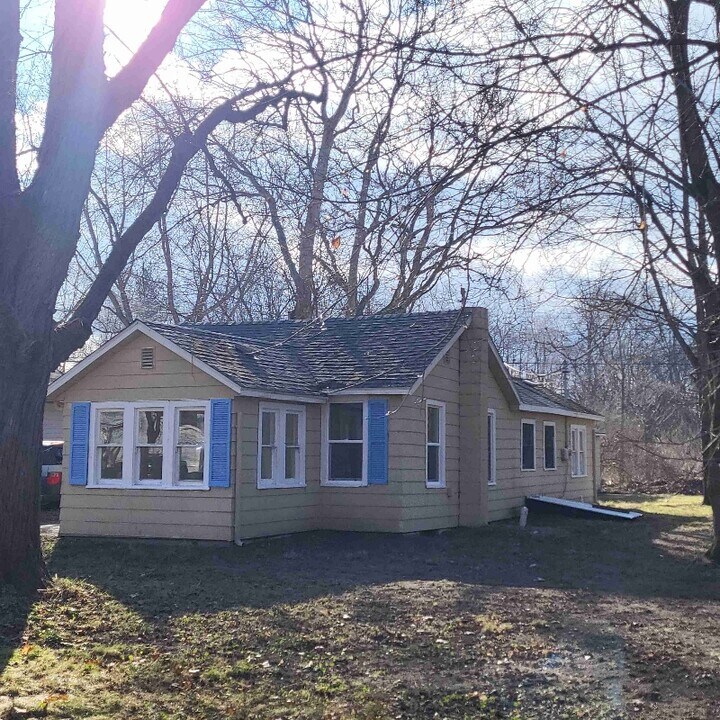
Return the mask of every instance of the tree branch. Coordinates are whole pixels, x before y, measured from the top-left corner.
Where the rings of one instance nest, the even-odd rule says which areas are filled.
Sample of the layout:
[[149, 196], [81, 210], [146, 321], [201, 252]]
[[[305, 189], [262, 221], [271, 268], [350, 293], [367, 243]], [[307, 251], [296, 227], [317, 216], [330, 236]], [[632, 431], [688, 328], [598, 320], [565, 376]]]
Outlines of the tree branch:
[[184, 27], [205, 2], [205, 0], [168, 0], [160, 19], [132, 58], [108, 83], [107, 99], [104, 110], [104, 128], [110, 127], [121, 113], [126, 109], [140, 96], [149, 80], [156, 71], [166, 56], [172, 51], [178, 36]]
[[0, 5], [0, 198], [18, 192], [19, 186], [16, 163], [16, 126], [15, 122], [16, 104], [17, 68], [21, 38], [19, 27], [19, 0], [4, 0]]

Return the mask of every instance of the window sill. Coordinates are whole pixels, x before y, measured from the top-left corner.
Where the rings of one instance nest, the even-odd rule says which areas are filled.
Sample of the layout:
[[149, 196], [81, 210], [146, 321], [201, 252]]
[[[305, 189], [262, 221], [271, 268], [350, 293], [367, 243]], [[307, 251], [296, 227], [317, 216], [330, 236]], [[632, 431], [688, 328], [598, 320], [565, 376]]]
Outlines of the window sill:
[[433, 482], [426, 481], [426, 488], [429, 489], [442, 489], [446, 488], [446, 483], [443, 479], [443, 481]]
[[488, 487], [493, 488], [497, 487], [497, 482], [495, 481], [488, 481]]
[[532, 468], [521, 468], [521, 472], [532, 472], [536, 471], [536, 468], [534, 467]]
[[367, 481], [361, 480], [321, 480], [321, 486], [328, 487], [343, 487], [347, 488], [352, 487], [363, 487], [367, 486]]
[[255, 484], [258, 490], [278, 489], [298, 489], [307, 487], [307, 482], [298, 480], [289, 482], [275, 482], [266, 480], [264, 481], [259, 481]]
[[586, 478], [588, 477], [588, 473], [586, 472], [583, 474], [571, 474], [571, 478]]
[[146, 485], [119, 483], [104, 483], [100, 484], [94, 483], [89, 483], [83, 487], [94, 490], [111, 489], [135, 490], [144, 491], [207, 491], [211, 489], [208, 484], [196, 485], [174, 485], [170, 486], [156, 485]]
[[547, 471], [556, 471], [557, 469], [557, 467], [544, 467], [544, 470]]

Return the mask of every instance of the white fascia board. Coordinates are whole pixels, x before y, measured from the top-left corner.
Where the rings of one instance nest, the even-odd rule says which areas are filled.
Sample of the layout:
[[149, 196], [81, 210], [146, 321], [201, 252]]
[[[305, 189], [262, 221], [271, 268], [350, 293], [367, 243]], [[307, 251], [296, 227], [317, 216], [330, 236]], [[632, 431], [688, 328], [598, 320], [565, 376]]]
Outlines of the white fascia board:
[[604, 416], [577, 412], [560, 408], [554, 408], [542, 406], [537, 406], [524, 404], [520, 404], [518, 409], [522, 412], [528, 412], [542, 414], [556, 415], [596, 421], [603, 421], [605, 420]]
[[445, 355], [459, 339], [468, 327], [468, 325], [463, 324], [457, 332], [452, 337], [449, 341], [439, 352], [433, 359], [409, 390], [407, 394], [413, 395], [424, 381]]
[[134, 321], [133, 323], [74, 366], [71, 370], [64, 374], [49, 386], [47, 395], [48, 399], [66, 384], [115, 347], [135, 333], [140, 332], [188, 362], [233, 391], [239, 396], [263, 398], [300, 403], [323, 403], [325, 399], [316, 397], [258, 391], [244, 389], [221, 373], [140, 321]]

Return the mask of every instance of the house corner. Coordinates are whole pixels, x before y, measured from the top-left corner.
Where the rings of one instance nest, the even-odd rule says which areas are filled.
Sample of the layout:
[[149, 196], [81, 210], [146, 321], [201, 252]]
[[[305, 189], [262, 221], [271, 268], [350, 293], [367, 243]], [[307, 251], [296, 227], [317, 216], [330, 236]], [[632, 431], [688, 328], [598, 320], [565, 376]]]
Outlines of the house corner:
[[470, 308], [469, 326], [460, 338], [460, 483], [459, 525], [472, 527], [486, 524], [488, 520], [488, 493], [486, 472], [487, 464], [487, 396], [483, 389], [487, 386], [488, 362], [488, 314], [486, 308]]

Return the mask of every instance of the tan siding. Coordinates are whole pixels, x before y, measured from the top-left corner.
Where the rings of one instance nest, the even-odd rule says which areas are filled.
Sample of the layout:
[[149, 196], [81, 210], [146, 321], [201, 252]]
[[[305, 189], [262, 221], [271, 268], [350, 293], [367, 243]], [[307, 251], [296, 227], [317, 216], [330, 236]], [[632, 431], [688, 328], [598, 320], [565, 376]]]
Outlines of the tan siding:
[[[591, 421], [571, 419], [561, 416], [519, 412], [511, 409], [495, 378], [490, 373], [487, 391], [488, 407], [496, 409], [497, 457], [497, 485], [489, 487], [489, 521], [516, 516], [523, 505], [527, 495], [540, 494], [576, 499], [592, 500], [592, 462], [588, 451], [588, 478], [571, 478], [570, 473], [570, 463], [560, 460], [560, 449], [569, 445], [569, 425], [574, 424], [586, 424], [589, 449], [591, 445], [594, 427]], [[520, 469], [521, 419], [536, 420], [536, 471], [524, 471]], [[556, 423], [557, 470], [544, 470], [544, 442], [543, 425], [545, 421]]]
[[[399, 530], [405, 532], [452, 527], [458, 525], [459, 453], [459, 345], [457, 341], [428, 375], [413, 396], [400, 400], [401, 406], [392, 417], [390, 437], [390, 481], [397, 483], [398, 489], [402, 494], [402, 511]], [[446, 488], [426, 488], [426, 400], [444, 401], [446, 425], [445, 470]]]
[[44, 407], [43, 424], [43, 441], [62, 441], [64, 437], [63, 432], [63, 414], [62, 407], [54, 402], [46, 402]]
[[[68, 473], [65, 467], [61, 512], [61, 533], [66, 534], [237, 540], [324, 528], [342, 530], [408, 532], [453, 527], [459, 524], [460, 440], [461, 400], [464, 417], [471, 417], [478, 396], [464, 393], [460, 385], [460, 340], [432, 370], [414, 395], [389, 397], [389, 484], [354, 488], [320, 486], [321, 444], [321, 406], [306, 404], [306, 488], [257, 489], [257, 440], [259, 399], [233, 398], [232, 488], [203, 491], [99, 489], [67, 486]], [[488, 510], [480, 505], [481, 519], [495, 520], [515, 515], [528, 494], [538, 493], [591, 500], [595, 459], [592, 450], [594, 423], [555, 416], [531, 415], [511, 410], [509, 402], [491, 372], [482, 373], [482, 403], [476, 412], [484, 416], [486, 404], [497, 412], [497, 485], [488, 489]], [[155, 369], [141, 371], [139, 361], [140, 348], [155, 344], [142, 336], [133, 338], [94, 364], [91, 370], [66, 387], [56, 400], [64, 401], [63, 429], [68, 438], [71, 401], [207, 399], [233, 396], [233, 392], [160, 345], [155, 348]], [[588, 453], [588, 478], [570, 478], [569, 463], [558, 460], [558, 470], [546, 471], [542, 468], [543, 420], [556, 422], [558, 450], [568, 444], [569, 425], [574, 423], [587, 425]], [[446, 488], [427, 488], [425, 482], [425, 404], [428, 399], [446, 403]], [[537, 471], [520, 472], [520, 420], [524, 417], [537, 420]], [[468, 482], [486, 484], [485, 469], [474, 460]], [[478, 446], [485, 452], [484, 437], [478, 437]]]
[[[67, 483], [69, 455], [65, 452], [60, 520], [60, 530], [62, 535], [98, 535], [132, 537], [178, 538], [231, 541], [233, 537], [233, 488], [213, 488], [203, 491], [91, 488], [71, 486]], [[63, 425], [66, 447], [69, 447], [70, 412], [72, 402], [81, 401], [99, 402], [108, 400], [129, 401], [190, 399], [205, 400], [220, 397], [232, 397], [233, 392], [187, 362], [144, 336], [134, 336], [100, 359], [85, 373], [67, 385], [55, 399], [64, 403]], [[141, 370], [139, 360], [141, 348], [155, 346], [155, 367], [151, 370]], [[233, 438], [236, 430], [237, 409], [235, 401], [233, 409]], [[237, 448], [233, 440], [232, 455], [232, 475], [236, 465], [234, 459]]]
[[236, 501], [235, 521], [236, 525], [235, 534], [236, 540], [309, 530], [319, 527], [319, 475], [320, 407], [316, 405], [297, 405], [304, 408], [306, 415], [306, 488], [257, 489], [257, 467], [259, 400], [250, 398], [237, 398], [240, 411], [240, 457]]

